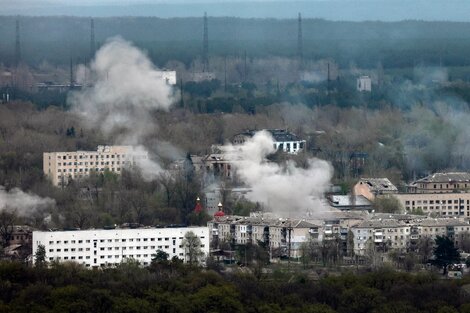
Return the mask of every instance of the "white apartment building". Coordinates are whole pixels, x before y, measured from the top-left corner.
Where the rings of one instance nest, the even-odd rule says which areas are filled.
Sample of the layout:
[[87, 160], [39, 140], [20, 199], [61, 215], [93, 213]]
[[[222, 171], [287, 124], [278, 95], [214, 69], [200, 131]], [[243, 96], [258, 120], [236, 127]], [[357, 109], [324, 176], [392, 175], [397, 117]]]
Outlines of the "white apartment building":
[[52, 182], [56, 186], [66, 186], [70, 180], [76, 180], [88, 176], [91, 172], [102, 173], [106, 170], [120, 175], [123, 167], [134, 165], [149, 158], [146, 151], [137, 150], [130, 146], [98, 146], [97, 151], [50, 152], [43, 153], [43, 169], [44, 173]]
[[163, 80], [169, 85], [176, 85], [177, 81], [177, 76], [176, 71], [164, 70], [162, 71], [156, 71], [156, 75]]
[[361, 77], [357, 78], [357, 90], [361, 92], [363, 91], [367, 92], [371, 92], [372, 88], [372, 81], [370, 77], [368, 76], [359, 76]]
[[70, 261], [76, 262], [91, 268], [116, 266], [127, 259], [135, 259], [145, 266], [151, 263], [152, 256], [158, 249], [167, 253], [170, 259], [176, 256], [184, 261], [188, 261], [188, 250], [183, 243], [186, 233], [192, 232], [201, 240], [201, 249], [207, 257], [209, 250], [209, 231], [207, 227], [183, 227], [181, 228], [147, 228], [125, 229], [100, 229], [65, 231], [33, 231], [33, 255], [35, 255], [39, 245], [44, 245], [46, 253], [46, 260], [63, 262]]

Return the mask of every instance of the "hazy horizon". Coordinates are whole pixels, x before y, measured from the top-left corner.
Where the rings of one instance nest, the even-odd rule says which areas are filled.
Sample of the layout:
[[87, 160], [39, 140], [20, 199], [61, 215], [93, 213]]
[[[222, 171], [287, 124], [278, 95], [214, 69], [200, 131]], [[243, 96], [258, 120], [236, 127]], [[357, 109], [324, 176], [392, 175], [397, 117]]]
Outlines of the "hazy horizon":
[[307, 1], [285, 0], [253, 0], [249, 1], [231, 0], [159, 0], [151, 2], [147, 0], [100, 0], [96, 1], [82, 0], [79, 4], [71, 0], [3, 0], [1, 15], [54, 16], [58, 15], [103, 17], [118, 16], [152, 16], [165, 18], [180, 17], [194, 17], [201, 16], [205, 10], [209, 16], [229, 16], [245, 18], [293, 18], [300, 11], [305, 18], [320, 18], [329, 20], [358, 21], [390, 21], [413, 20], [440, 21], [470, 21], [470, 16], [465, 13], [470, 11], [470, 2], [461, 0], [415, 0], [411, 1], [401, 0], [313, 0]]

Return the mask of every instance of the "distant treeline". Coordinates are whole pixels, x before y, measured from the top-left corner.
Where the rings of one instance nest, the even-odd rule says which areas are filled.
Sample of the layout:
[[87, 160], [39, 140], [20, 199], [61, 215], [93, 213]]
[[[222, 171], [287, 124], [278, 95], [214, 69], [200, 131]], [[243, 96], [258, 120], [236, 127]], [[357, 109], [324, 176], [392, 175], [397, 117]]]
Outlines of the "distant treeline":
[[[446, 66], [470, 65], [470, 23], [409, 21], [397, 22], [336, 22], [317, 19], [303, 19], [303, 55], [307, 59], [334, 58], [343, 68], [353, 63], [362, 68], [373, 68], [381, 61], [385, 68], [408, 67], [421, 64], [429, 65], [442, 63]], [[146, 50], [157, 65], [163, 66], [170, 60], [179, 60], [188, 65], [195, 59], [200, 57], [202, 52], [203, 20], [202, 18], [176, 18], [166, 19], [149, 17], [95, 18], [95, 35], [97, 47], [105, 42], [107, 38], [120, 35]], [[243, 56], [246, 50], [248, 58], [271, 56], [295, 57], [297, 50], [297, 19], [247, 19], [227, 17], [208, 17], [210, 55]], [[20, 17], [21, 50], [24, 61], [34, 66], [45, 60], [54, 64], [68, 64], [71, 57], [78, 61], [86, 61], [90, 56], [90, 19], [75, 17]], [[8, 65], [13, 63], [15, 44], [15, 16], [2, 16], [0, 20], [0, 37], [2, 41], [0, 48], [0, 61]]]
[[[50, 267], [29, 268], [15, 263], [0, 263], [0, 312], [121, 312], [125, 313], [169, 312], [201, 313], [205, 312], [270, 313], [286, 312], [329, 313], [393, 313], [397, 312], [420, 313], [465, 313], [470, 312], [467, 278], [459, 282], [439, 279], [429, 274], [418, 274], [414, 275], [383, 270], [359, 275], [347, 274], [337, 277], [326, 277], [319, 280], [315, 273], [284, 273], [279, 270], [271, 274], [254, 275], [250, 274], [220, 274], [214, 271], [190, 268], [182, 264], [154, 264], [148, 268], [141, 268], [133, 262], [121, 264], [117, 269], [88, 270], [73, 263], [63, 264], [54, 264]], [[314, 281], [311, 276], [317, 277]]]

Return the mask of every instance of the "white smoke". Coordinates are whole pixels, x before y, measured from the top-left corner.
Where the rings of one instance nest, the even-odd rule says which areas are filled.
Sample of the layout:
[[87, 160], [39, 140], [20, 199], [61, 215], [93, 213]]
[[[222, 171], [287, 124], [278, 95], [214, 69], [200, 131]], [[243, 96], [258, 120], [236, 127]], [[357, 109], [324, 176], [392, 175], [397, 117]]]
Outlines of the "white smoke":
[[[172, 89], [160, 75], [157, 69], [143, 52], [121, 38], [117, 37], [111, 39], [97, 52], [94, 60], [88, 69], [81, 69], [80, 73], [84, 72], [88, 73], [91, 81], [91, 87], [86, 87], [82, 90], [71, 94], [68, 100], [74, 111], [79, 112], [92, 129], [100, 129], [105, 135], [114, 137], [117, 144], [138, 146], [139, 150], [147, 150], [144, 146], [146, 139], [156, 132], [157, 126], [151, 119], [152, 113], [157, 110], [168, 110], [175, 100]], [[140, 165], [145, 178], [155, 177], [158, 173], [150, 171], [158, 171], [162, 168], [157, 163], [150, 161]]]
[[293, 160], [289, 160], [283, 165], [267, 161], [267, 156], [275, 152], [274, 140], [268, 131], [260, 131], [242, 145], [238, 146], [227, 145], [224, 149], [232, 161], [237, 175], [253, 192], [246, 196], [251, 201], [263, 203], [274, 212], [286, 216], [295, 216], [318, 213], [325, 209], [322, 200], [324, 193], [329, 187], [333, 172], [332, 166], [326, 161], [313, 158], [308, 160], [308, 168], [298, 168]]
[[26, 217], [30, 217], [32, 213], [46, 209], [55, 206], [55, 200], [48, 198], [43, 198], [37, 195], [30, 193], [26, 193], [21, 190], [17, 188], [12, 189], [8, 191], [2, 186], [0, 186], [0, 211], [5, 210], [13, 210], [20, 216]]

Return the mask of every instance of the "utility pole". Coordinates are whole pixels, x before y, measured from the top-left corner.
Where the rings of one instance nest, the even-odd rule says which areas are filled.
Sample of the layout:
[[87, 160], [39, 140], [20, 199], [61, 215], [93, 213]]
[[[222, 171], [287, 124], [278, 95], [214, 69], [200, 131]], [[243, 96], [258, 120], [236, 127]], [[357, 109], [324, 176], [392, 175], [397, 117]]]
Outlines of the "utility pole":
[[207, 12], [205, 12], [204, 15], [204, 24], [203, 43], [203, 72], [209, 71], [209, 61], [208, 52], [209, 54], [208, 47], [208, 29]]
[[225, 55], [224, 60], [224, 91], [226, 94], [227, 90], [227, 58]]
[[73, 89], [74, 87], [73, 65], [73, 60], [71, 56], [70, 58], [70, 85], [70, 89]]
[[21, 62], [21, 56], [20, 37], [20, 28], [19, 15], [16, 20], [15, 45], [15, 56], [14, 63], [15, 61], [15, 66], [18, 67]]
[[183, 84], [183, 80], [181, 77], [180, 82], [180, 104], [181, 108], [184, 108], [184, 95]]
[[244, 54], [244, 77], [243, 81], [246, 82], [247, 78], [247, 53], [245, 49]]
[[93, 58], [95, 53], [96, 46], [95, 48], [95, 33], [94, 24], [94, 20], [92, 17], [90, 24], [90, 57], [89, 55], [90, 63]]
[[299, 61], [299, 67], [302, 68], [303, 62], [303, 45], [302, 26], [302, 22], [301, 13], [298, 13], [298, 31], [297, 50], [297, 54]]
[[293, 222], [289, 221], [288, 234], [288, 271], [290, 271], [291, 253], [291, 237], [292, 227], [292, 223]]

